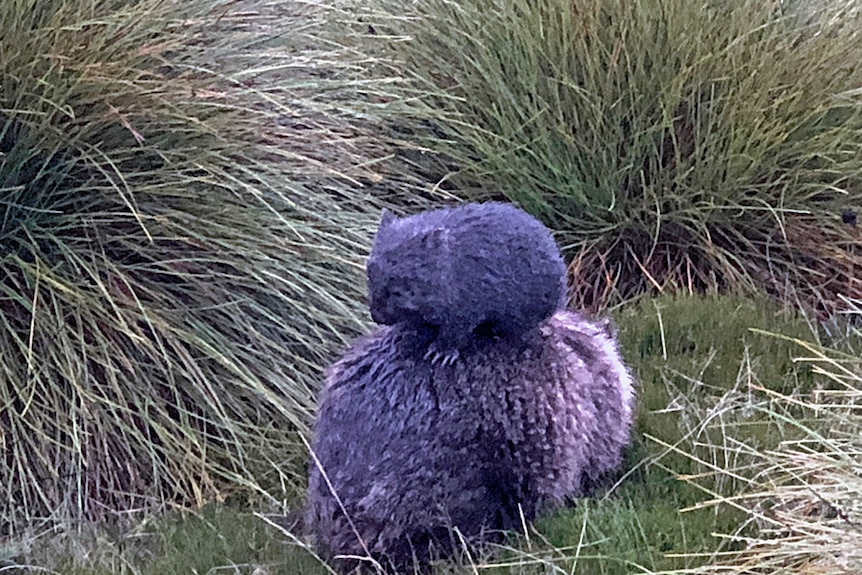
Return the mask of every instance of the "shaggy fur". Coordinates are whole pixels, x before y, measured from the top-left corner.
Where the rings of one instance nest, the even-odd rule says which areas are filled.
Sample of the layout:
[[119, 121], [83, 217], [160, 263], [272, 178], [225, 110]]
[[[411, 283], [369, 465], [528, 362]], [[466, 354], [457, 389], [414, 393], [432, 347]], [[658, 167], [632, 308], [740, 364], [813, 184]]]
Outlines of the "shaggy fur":
[[379, 228], [367, 266], [371, 314], [377, 324], [390, 325], [403, 322], [432, 325], [439, 330], [434, 345], [438, 353], [445, 355], [464, 350], [471, 342], [470, 334], [478, 332], [500, 336], [514, 336], [534, 327], [564, 305], [566, 292], [565, 265], [549, 231], [535, 218], [510, 204], [493, 203], [467, 204], [454, 208], [429, 211], [399, 219], [385, 212]]
[[320, 467], [312, 465], [309, 492], [309, 522], [325, 554], [369, 555], [402, 571], [412, 564], [414, 554], [420, 563], [427, 561], [430, 542], [446, 553], [449, 527], [457, 527], [467, 538], [520, 527], [520, 505], [528, 522], [543, 508], [582, 495], [605, 474], [620, 465], [622, 448], [628, 443], [633, 397], [632, 381], [605, 329], [570, 312], [559, 312], [517, 340], [488, 340], [478, 352], [464, 355], [450, 365], [423, 359], [423, 351], [434, 336], [400, 326], [380, 329], [358, 343], [330, 369], [315, 428], [313, 449]]
[[[432, 552], [450, 555], [453, 526], [470, 541], [491, 541], [503, 531], [520, 528], [522, 515], [529, 522], [543, 509], [588, 493], [591, 487], [620, 464], [622, 448], [628, 443], [634, 397], [632, 380], [606, 324], [589, 321], [574, 313], [557, 310], [563, 271], [557, 275], [542, 234], [502, 231], [514, 213], [491, 203], [482, 217], [484, 235], [505, 234], [507, 241], [473, 241], [471, 234], [480, 233], [471, 216], [463, 229], [451, 223], [439, 229], [462, 243], [449, 256], [467, 261], [442, 264], [435, 250], [412, 279], [420, 283], [431, 266], [452, 270], [444, 283], [438, 277], [427, 281], [438, 289], [423, 308], [421, 290], [410, 291], [411, 296], [396, 295], [387, 283], [404, 280], [413, 289], [408, 267], [387, 275], [385, 257], [369, 265], [369, 276], [376, 274], [377, 317], [394, 325], [383, 327], [354, 343], [344, 356], [329, 368], [314, 429], [306, 523], [325, 557], [354, 556], [340, 561], [345, 570], [355, 566], [359, 557], [369, 557], [398, 572], [411, 572], [414, 562], [426, 566]], [[415, 259], [430, 231], [421, 229], [417, 236], [389, 245], [385, 235], [378, 253], [401, 246]], [[529, 236], [536, 242], [542, 281], [530, 276]], [[442, 336], [445, 332], [448, 361], [436, 361], [434, 351]], [[474, 328], [491, 316], [504, 325], [491, 331]], [[483, 281], [490, 277], [505, 277], [483, 292]], [[470, 292], [484, 293], [484, 298], [474, 298]], [[476, 310], [460, 310], [469, 303]], [[455, 298], [447, 308], [445, 297]]]

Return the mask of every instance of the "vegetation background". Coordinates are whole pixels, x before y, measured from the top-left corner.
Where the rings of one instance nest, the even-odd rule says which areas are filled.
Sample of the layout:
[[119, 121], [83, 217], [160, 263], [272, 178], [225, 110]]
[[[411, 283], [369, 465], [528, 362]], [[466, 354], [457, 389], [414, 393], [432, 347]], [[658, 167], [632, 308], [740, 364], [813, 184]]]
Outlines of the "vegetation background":
[[438, 565], [437, 573], [857, 573], [862, 571], [862, 377], [858, 328], [862, 312], [858, 211], [862, 206], [862, 6], [852, 0], [636, 0], [425, 0], [408, 4], [389, 0], [4, 0], [0, 5], [0, 215], [0, 571], [28, 573], [330, 573], [284, 517], [301, 503], [307, 454], [305, 441], [322, 370], [351, 339], [371, 327], [364, 305], [363, 260], [382, 207], [403, 213], [463, 200], [515, 201], [553, 228], [571, 266], [572, 307], [615, 317], [623, 351], [641, 383], [637, 429], [622, 480], [606, 493], [544, 518], [487, 555]]

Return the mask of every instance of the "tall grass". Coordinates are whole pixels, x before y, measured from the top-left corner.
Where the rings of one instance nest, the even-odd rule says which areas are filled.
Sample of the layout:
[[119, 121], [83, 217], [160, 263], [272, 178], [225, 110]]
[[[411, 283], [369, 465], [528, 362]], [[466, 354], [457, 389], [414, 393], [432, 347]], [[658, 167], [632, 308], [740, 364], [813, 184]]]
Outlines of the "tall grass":
[[861, 207], [862, 73], [856, 64], [862, 57], [861, 13], [851, 1], [829, 0], [812, 5], [802, 2], [643, 0], [637, 2], [593, 0], [435, 0], [407, 3], [384, 0], [350, 0], [344, 3], [357, 33], [343, 39], [394, 62], [386, 72], [411, 83], [414, 98], [404, 105], [381, 107], [377, 114], [415, 170], [466, 199], [504, 198], [516, 202], [559, 231], [573, 262], [576, 304], [596, 307], [648, 290], [670, 286], [763, 289], [822, 312], [834, 312], [840, 292], [858, 293], [853, 271], [859, 263], [857, 230], [841, 222]]
[[346, 83], [324, 76], [320, 45], [308, 47], [308, 34], [322, 23], [317, 10], [292, 3], [141, 0], [73, 0], [66, 2], [11, 0], [0, 3], [0, 421], [0, 534], [9, 534], [40, 518], [67, 519], [110, 516], [121, 510], [223, 499], [236, 491], [281, 486], [285, 497], [300, 490], [305, 454], [298, 436], [309, 420], [321, 367], [364, 323], [360, 256], [374, 217], [341, 202], [325, 187], [353, 176], [339, 169], [357, 161], [356, 134], [339, 130], [336, 116], [325, 112], [325, 98], [336, 99]]

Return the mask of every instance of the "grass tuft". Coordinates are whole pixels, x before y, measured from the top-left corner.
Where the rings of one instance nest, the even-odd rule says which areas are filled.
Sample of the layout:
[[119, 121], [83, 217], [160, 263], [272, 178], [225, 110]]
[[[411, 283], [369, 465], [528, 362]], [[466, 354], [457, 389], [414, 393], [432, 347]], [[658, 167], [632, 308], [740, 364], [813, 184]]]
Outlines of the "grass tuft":
[[[320, 77], [324, 66], [307, 61], [319, 48], [302, 48], [320, 19], [316, 10], [265, 2], [126, 0], [74, 0], [62, 3], [16, 0], [0, 3], [0, 441], [0, 534], [9, 534], [34, 521], [108, 517], [119, 511], [222, 499], [235, 492], [282, 486], [286, 498], [300, 489], [305, 455], [299, 436], [308, 424], [321, 368], [364, 324], [361, 255], [376, 217], [340, 204], [326, 186], [350, 176], [339, 172], [340, 161], [322, 162], [352, 148], [354, 135], [337, 131], [338, 119], [323, 112], [323, 100], [337, 97], [345, 83]], [[283, 48], [287, 35], [296, 49]]]
[[380, 123], [413, 168], [464, 199], [505, 199], [516, 202], [555, 229], [573, 260], [574, 305], [595, 308], [644, 292], [677, 287], [691, 291], [709, 288], [763, 290], [826, 315], [842, 307], [838, 294], [860, 295], [854, 272], [861, 265], [858, 229], [847, 223], [862, 207], [862, 99], [862, 73], [855, 64], [862, 56], [861, 13], [851, 1], [831, 0], [815, 3], [799, 2], [647, 0], [638, 2], [610, 1], [433, 0], [406, 5], [388, 0], [347, 1], [356, 45], [393, 61], [384, 73], [410, 83], [411, 92], [393, 90], [392, 103], [377, 110]]
[[[714, 575], [722, 574], [785, 573], [832, 575], [858, 573], [862, 567], [862, 453], [859, 440], [862, 435], [862, 367], [857, 350], [851, 354], [841, 353], [797, 340], [801, 362], [823, 377], [826, 383], [809, 395], [790, 395], [759, 389], [770, 401], [759, 408], [761, 413], [788, 428], [788, 437], [773, 449], [755, 450], [742, 443], [737, 443], [737, 451], [746, 451], [751, 464], [751, 482], [731, 497], [718, 497], [714, 504], [731, 504], [745, 510], [748, 524], [755, 528], [747, 535], [729, 534], [741, 543], [739, 551], [717, 557], [709, 564], [690, 572]], [[731, 474], [738, 470], [729, 467], [724, 473]], [[862, 312], [857, 305], [855, 313]]]

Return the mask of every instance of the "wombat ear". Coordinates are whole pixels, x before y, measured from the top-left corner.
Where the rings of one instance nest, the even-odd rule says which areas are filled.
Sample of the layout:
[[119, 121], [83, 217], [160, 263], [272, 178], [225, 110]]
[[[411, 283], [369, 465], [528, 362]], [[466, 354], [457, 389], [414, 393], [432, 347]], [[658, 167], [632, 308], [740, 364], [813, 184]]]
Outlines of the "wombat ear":
[[449, 230], [442, 228], [435, 228], [425, 233], [421, 238], [421, 244], [425, 249], [442, 250], [449, 250], [450, 233]]
[[384, 208], [382, 212], [381, 219], [379, 226], [381, 229], [389, 226], [395, 221], [396, 217], [388, 210]]

